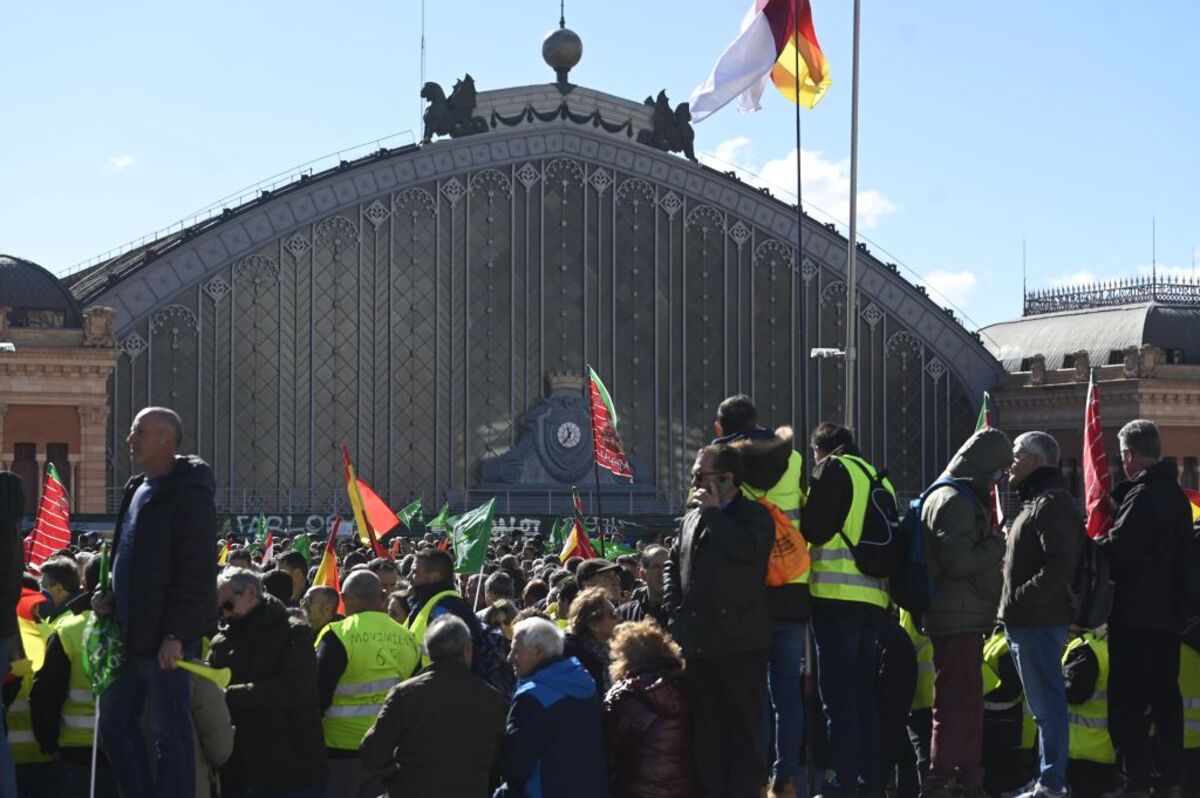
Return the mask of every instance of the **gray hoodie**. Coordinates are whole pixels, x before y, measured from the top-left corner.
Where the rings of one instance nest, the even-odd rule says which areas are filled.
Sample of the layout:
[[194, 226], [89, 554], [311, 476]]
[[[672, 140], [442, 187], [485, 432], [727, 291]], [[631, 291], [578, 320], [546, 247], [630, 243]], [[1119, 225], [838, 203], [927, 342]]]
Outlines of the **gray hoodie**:
[[928, 496], [921, 513], [927, 542], [929, 574], [935, 588], [931, 605], [924, 615], [924, 629], [930, 637], [991, 631], [995, 623], [1003, 583], [1002, 562], [1005, 552], [1005, 539], [992, 529], [989, 506], [989, 491], [999, 472], [1008, 468], [1012, 461], [1011, 441], [1001, 430], [989, 428], [975, 432], [960, 448], [942, 475], [968, 483], [975, 498], [967, 497], [951, 486], [940, 487]]

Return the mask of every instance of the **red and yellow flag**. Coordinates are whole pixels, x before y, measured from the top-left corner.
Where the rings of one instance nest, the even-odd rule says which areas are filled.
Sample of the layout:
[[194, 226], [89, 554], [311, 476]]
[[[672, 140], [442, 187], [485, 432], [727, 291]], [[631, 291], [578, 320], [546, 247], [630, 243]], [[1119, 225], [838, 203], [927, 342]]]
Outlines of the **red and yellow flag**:
[[571, 530], [567, 536], [559, 556], [560, 562], [564, 563], [573, 556], [578, 556], [587, 559], [595, 558], [597, 555], [586, 533], [586, 529], [584, 524], [582, 504], [577, 492], [573, 490], [574, 522]]
[[400, 523], [398, 518], [366, 483], [357, 478], [347, 447], [342, 445], [347, 493], [354, 513], [357, 533], [362, 544], [371, 549], [378, 557], [389, 557], [387, 550], [377, 542], [376, 529], [384, 533]]
[[341, 517], [336, 515], [319, 565], [312, 586], [322, 586], [331, 588], [338, 592], [339, 599], [338, 606], [338, 614], [345, 615], [344, 604], [341, 597], [339, 572], [335, 547], [341, 522]]
[[788, 99], [811, 109], [820, 101], [832, 83], [829, 74], [829, 66], [815, 34], [809, 0], [793, 0], [789, 15], [788, 40], [771, 71], [771, 79], [780, 92]]

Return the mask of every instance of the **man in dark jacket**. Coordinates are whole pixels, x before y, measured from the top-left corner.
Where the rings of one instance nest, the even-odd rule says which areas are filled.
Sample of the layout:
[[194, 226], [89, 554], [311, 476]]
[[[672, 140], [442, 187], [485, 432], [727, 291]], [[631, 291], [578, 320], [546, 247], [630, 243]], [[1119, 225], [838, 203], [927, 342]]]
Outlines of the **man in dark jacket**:
[[367, 771], [377, 771], [394, 764], [396, 768], [389, 785], [389, 796], [438, 796], [442, 798], [477, 798], [488, 795], [496, 782], [498, 756], [505, 735], [506, 699], [471, 671], [472, 649], [469, 628], [454, 615], [445, 615], [429, 626], [425, 642], [432, 663], [427, 670], [391, 689], [376, 720], [363, 739], [359, 751], [360, 762]]
[[[768, 696], [775, 751], [769, 751], [770, 775], [769, 798], [794, 798], [800, 775], [799, 754], [803, 747], [804, 713], [802, 671], [810, 610], [808, 576], [808, 570], [787, 584], [768, 587], [767, 592], [773, 635], [768, 667]], [[725, 399], [719, 406], [714, 427], [717, 438], [713, 443], [728, 443], [742, 455], [745, 475], [740, 491], [747, 499], [771, 501], [799, 529], [803, 502], [803, 458], [793, 447], [793, 431], [787, 427], [772, 430], [758, 425], [757, 410], [747, 395], [737, 395]]]
[[925, 631], [933, 642], [935, 681], [930, 773], [922, 788], [931, 798], [953, 795], [955, 789], [968, 796], [983, 796], [982, 739], [983, 729], [982, 636], [994, 628], [1003, 582], [1004, 537], [994, 528], [987, 504], [992, 486], [1012, 463], [1011, 442], [1004, 432], [989, 427], [976, 432], [962, 445], [942, 475], [957, 481], [965, 490], [946, 485], [929, 493], [922, 510], [930, 580], [935, 590], [924, 620]]
[[1008, 534], [1000, 612], [1026, 700], [1038, 727], [1040, 757], [1037, 782], [1018, 798], [1056, 798], [1067, 795], [1068, 715], [1066, 695], [1060, 668], [1072, 617], [1071, 583], [1084, 540], [1084, 523], [1058, 467], [1059, 447], [1053, 436], [1035, 430], [1018, 436], [1014, 442], [1009, 486], [1016, 488], [1023, 505]]
[[645, 584], [635, 589], [630, 600], [617, 608], [618, 617], [623, 622], [637, 622], [649, 617], [665, 629], [668, 621], [663, 603], [664, 585], [664, 566], [669, 557], [669, 551], [661, 545], [653, 544], [642, 550], [640, 562], [641, 577]]
[[[190, 687], [188, 674], [175, 666], [179, 659], [198, 656], [201, 639], [216, 616], [216, 565], [212, 550], [216, 535], [213, 473], [198, 456], [177, 456], [184, 431], [178, 413], [163, 407], [149, 407], [136, 414], [127, 438], [132, 461], [144, 471], [128, 481], [114, 530], [113, 590], [93, 600], [93, 610], [101, 616], [115, 611], [124, 642], [125, 665], [101, 699], [100, 733], [123, 793], [130, 795], [182, 795], [195, 789], [194, 737], [189, 709]], [[143, 708], [147, 706], [153, 746], [147, 745], [142, 733]], [[152, 779], [149, 750], [158, 751], [157, 779]]]
[[1182, 704], [1178, 685], [1181, 619], [1177, 602], [1179, 565], [1185, 561], [1182, 555], [1191, 527], [1191, 505], [1178, 484], [1175, 464], [1162, 461], [1159, 431], [1151, 421], [1140, 419], [1127, 423], [1118, 433], [1121, 461], [1127, 479], [1112, 492], [1119, 509], [1110, 532], [1098, 541], [1108, 557], [1115, 595], [1108, 625], [1110, 664], [1109, 693], [1109, 729], [1116, 755], [1122, 796], [1145, 796], [1150, 788], [1151, 752], [1143, 725], [1148, 712], [1153, 719], [1160, 747], [1158, 763], [1163, 783], [1169, 788], [1179, 784], [1183, 734]]
[[471, 631], [474, 650], [478, 654], [483, 643], [484, 631], [481, 623], [466, 601], [458, 593], [453, 584], [454, 570], [453, 560], [448, 552], [435, 549], [426, 549], [417, 553], [414, 561], [411, 582], [412, 588], [409, 594], [409, 612], [407, 627], [417, 639], [418, 646], [423, 645], [424, 634], [430, 623], [446, 613], [453, 614], [465, 623]]
[[697, 769], [703, 796], [758, 796], [765, 779], [765, 696], [767, 663], [772, 637], [765, 582], [767, 564], [774, 541], [774, 524], [766, 508], [741, 496], [742, 464], [740, 455], [727, 444], [702, 447], [692, 468], [692, 508], [682, 521], [681, 532], [665, 568], [665, 603], [669, 618], [669, 630], [680, 645], [687, 663], [686, 676], [693, 697]]
[[292, 615], [277, 598], [264, 594], [260, 575], [247, 569], [227, 568], [219, 575], [218, 594], [222, 619], [212, 643], [208, 662], [215, 667], [232, 669], [232, 679], [225, 698], [236, 733], [232, 755], [221, 771], [222, 795], [234, 797], [263, 794], [288, 795], [322, 787], [326, 776], [326, 755], [317, 700], [317, 673], [312, 632], [304, 621]]
[[520, 680], [508, 716], [508, 723], [501, 754], [501, 773], [505, 782], [496, 793], [497, 798], [532, 798], [558, 796], [577, 798], [603, 798], [608, 794], [606, 757], [602, 723], [602, 705], [593, 680], [575, 658], [562, 656], [563, 634], [555, 624], [543, 618], [531, 617], [515, 625], [510, 659]]

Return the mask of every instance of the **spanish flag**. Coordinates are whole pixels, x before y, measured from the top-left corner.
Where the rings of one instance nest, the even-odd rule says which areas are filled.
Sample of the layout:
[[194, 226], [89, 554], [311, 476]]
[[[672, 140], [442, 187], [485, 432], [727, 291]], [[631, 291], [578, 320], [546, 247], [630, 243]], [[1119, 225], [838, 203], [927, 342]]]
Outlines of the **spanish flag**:
[[742, 23], [739, 34], [718, 59], [706, 81], [694, 89], [688, 101], [693, 122], [700, 122], [736, 98], [739, 111], [755, 111], [761, 109], [761, 98], [768, 81], [773, 82], [786, 97], [811, 109], [817, 104], [831, 85], [829, 65], [819, 45], [813, 25], [810, 0], [754, 0]]
[[587, 559], [595, 558], [597, 555], [587, 535], [584, 522], [582, 504], [577, 492], [573, 488], [572, 493], [574, 512], [573, 525], [565, 541], [559, 555], [560, 562], [564, 563], [573, 556], [578, 556]]
[[1200, 518], [1200, 492], [1189, 490], [1184, 490], [1191, 506], [1193, 524]]
[[363, 545], [369, 548], [379, 557], [390, 558], [386, 549], [378, 543], [376, 532], [383, 535], [400, 523], [399, 519], [367, 484], [357, 478], [347, 446], [342, 447], [347, 494], [353, 510], [358, 537]]

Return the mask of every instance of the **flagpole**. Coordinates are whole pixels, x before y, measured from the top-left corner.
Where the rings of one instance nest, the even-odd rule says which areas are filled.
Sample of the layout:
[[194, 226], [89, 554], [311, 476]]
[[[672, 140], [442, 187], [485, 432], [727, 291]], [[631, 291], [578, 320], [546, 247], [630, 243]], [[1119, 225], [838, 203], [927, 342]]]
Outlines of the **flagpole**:
[[[583, 387], [585, 403], [589, 411], [589, 425], [592, 431], [593, 453], [593, 466], [595, 493], [595, 501], [597, 516], [597, 524], [601, 551], [600, 556], [606, 560], [606, 547], [603, 523], [603, 517], [600, 493], [600, 469], [597, 454], [598, 449], [595, 431], [594, 410], [591, 396], [590, 365], [585, 362], [584, 379]], [[582, 531], [586, 537], [586, 527]]]
[[95, 700], [93, 736], [90, 782], [90, 798], [95, 798], [96, 792], [96, 784], [98, 760], [98, 743], [100, 731], [99, 727], [100, 715], [100, 695], [96, 695]]
[[[801, 440], [806, 440], [809, 433], [809, 417], [807, 367], [808, 363], [806, 303], [806, 287], [803, 278], [804, 240], [804, 215], [802, 205], [802, 170], [800, 93], [801, 89], [798, 35], [801, 0], [793, 0], [792, 6], [793, 24], [792, 39], [794, 51], [793, 71], [795, 78], [795, 126], [796, 180], [797, 255], [793, 273], [797, 281], [800, 298], [799, 323], [799, 346], [800, 428], [799, 433]], [[809, 446], [802, 445], [801, 452], [803, 463], [802, 473], [805, 478], [808, 473]]]
[[858, 114], [860, 18], [860, 0], [855, 0], [853, 20], [852, 90], [851, 103], [851, 149], [850, 162], [847, 301], [845, 364], [846, 368], [845, 413], [845, 426], [853, 432], [856, 426], [856, 404], [857, 362], [856, 337], [858, 320], [856, 296], [857, 286], [856, 240], [857, 228]]

